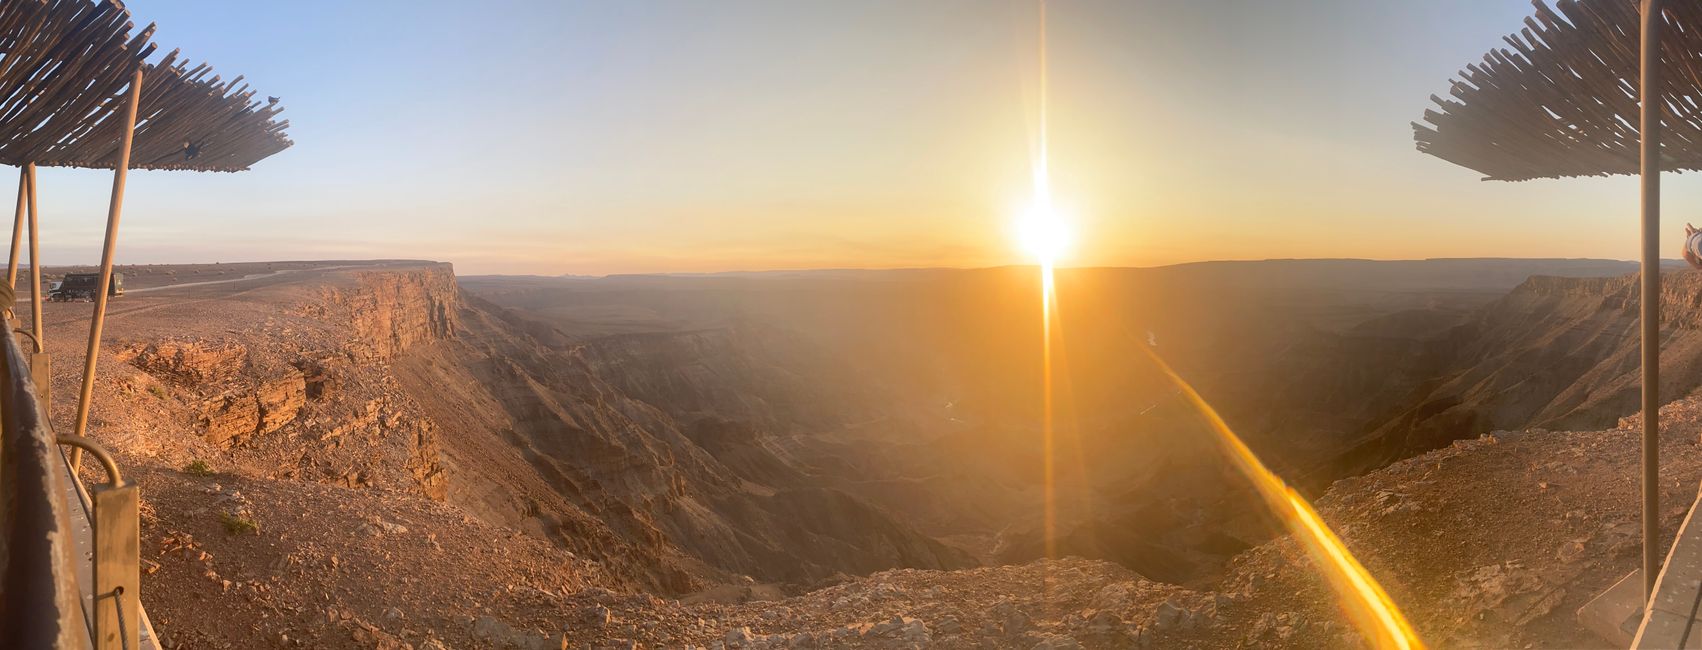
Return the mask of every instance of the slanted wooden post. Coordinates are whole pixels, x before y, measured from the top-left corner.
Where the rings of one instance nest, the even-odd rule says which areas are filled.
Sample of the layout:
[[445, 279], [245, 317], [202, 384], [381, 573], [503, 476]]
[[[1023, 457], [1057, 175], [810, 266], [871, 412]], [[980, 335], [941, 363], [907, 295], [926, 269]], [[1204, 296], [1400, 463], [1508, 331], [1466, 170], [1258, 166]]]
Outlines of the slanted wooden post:
[[1660, 568], [1659, 546], [1659, 406], [1660, 286], [1660, 154], [1662, 93], [1660, 50], [1662, 0], [1643, 0], [1641, 17], [1640, 88], [1640, 146], [1642, 226], [1641, 279], [1640, 305], [1643, 425], [1642, 430], [1642, 563], [1646, 602], [1652, 597]]
[[34, 346], [30, 359], [31, 373], [44, 413], [51, 413], [51, 355], [45, 350], [42, 278], [42, 267], [39, 258], [39, 243], [36, 165], [32, 162], [24, 167], [27, 187], [27, 201], [29, 254], [31, 278], [32, 323], [31, 329]]
[[28, 165], [20, 167], [19, 185], [17, 201], [6, 280], [8, 285], [15, 289], [15, 285], [21, 237], [23, 230], [26, 206], [26, 198], [28, 190]]
[[[76, 437], [85, 436], [92, 396], [101, 338], [113, 267], [117, 233], [121, 211], [143, 78], [143, 71], [139, 69], [134, 72], [127, 102], [107, 219], [99, 281], [95, 294], [95, 306], [90, 328], [80, 395], [73, 432]], [[76, 468], [82, 454], [73, 452], [72, 467]]]

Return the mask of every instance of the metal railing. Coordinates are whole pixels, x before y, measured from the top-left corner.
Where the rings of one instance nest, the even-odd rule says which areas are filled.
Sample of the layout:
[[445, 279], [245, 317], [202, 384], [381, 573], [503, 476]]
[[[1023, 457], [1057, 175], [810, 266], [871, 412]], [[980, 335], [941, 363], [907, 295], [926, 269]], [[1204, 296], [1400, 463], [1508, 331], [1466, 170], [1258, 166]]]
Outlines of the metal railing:
[[[10, 326], [0, 336], [0, 647], [127, 650], [154, 646], [139, 600], [139, 539], [137, 486], [125, 482], [110, 454], [96, 442], [76, 436], [54, 436], [26, 353], [22, 350]], [[87, 452], [102, 465], [108, 481], [85, 489], [60, 445]]]
[[63, 461], [45, 417], [26, 363], [10, 327], [0, 337], [0, 530], [0, 612], [0, 646], [23, 648], [74, 648], [87, 646], [88, 630], [84, 627], [73, 559], [73, 544], [65, 495]]

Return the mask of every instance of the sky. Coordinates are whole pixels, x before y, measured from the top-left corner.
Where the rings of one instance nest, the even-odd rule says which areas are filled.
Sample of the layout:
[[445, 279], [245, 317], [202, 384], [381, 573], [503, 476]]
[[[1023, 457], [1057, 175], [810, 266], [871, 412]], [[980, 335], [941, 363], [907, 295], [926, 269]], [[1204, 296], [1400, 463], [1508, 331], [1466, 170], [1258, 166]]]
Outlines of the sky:
[[[977, 267], [1027, 262], [1011, 228], [1028, 198], [1038, 99], [1037, 6], [1033, 0], [860, 0], [844, 2], [644, 0], [207, 2], [137, 0], [127, 3], [139, 24], [158, 23], [156, 42], [281, 98], [295, 146], [242, 173], [133, 172], [127, 185], [119, 263], [418, 257], [453, 262], [460, 274], [591, 274], [820, 268]], [[1532, 11], [1528, 0], [1313, 0], [1051, 0], [1048, 9], [1051, 192], [1076, 233], [1064, 266], [1149, 266], [1202, 260], [1307, 257], [1636, 257], [1638, 193], [1631, 177], [1488, 184], [1473, 172], [1414, 151], [1410, 126], [1464, 64], [1477, 60]], [[45, 263], [97, 261], [111, 173], [46, 168], [39, 173]], [[1665, 238], [1676, 256], [1685, 217], [1702, 196], [1702, 182], [1689, 175], [1668, 179]]]

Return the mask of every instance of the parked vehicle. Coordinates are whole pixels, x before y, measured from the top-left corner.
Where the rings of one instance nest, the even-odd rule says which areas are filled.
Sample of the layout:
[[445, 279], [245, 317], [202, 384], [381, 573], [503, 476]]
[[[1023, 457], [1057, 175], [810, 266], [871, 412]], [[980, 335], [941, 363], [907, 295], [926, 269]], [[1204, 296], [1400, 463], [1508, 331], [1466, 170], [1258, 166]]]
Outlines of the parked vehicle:
[[[95, 299], [100, 277], [98, 273], [73, 273], [66, 275], [63, 279], [48, 296], [50, 301], [91, 301]], [[124, 278], [122, 273], [113, 272], [109, 288], [108, 296], [120, 296], [124, 294]]]

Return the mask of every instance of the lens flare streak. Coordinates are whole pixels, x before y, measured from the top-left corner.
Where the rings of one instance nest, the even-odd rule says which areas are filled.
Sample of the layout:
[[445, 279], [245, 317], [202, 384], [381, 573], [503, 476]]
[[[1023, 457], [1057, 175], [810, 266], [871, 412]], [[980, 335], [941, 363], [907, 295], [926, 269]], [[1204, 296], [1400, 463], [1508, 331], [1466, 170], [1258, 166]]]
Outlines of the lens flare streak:
[[1047, 91], [1046, 1], [1040, 0], [1038, 8], [1039, 82], [1037, 144], [1034, 158], [1031, 162], [1033, 177], [1033, 204], [1024, 219], [1022, 236], [1025, 244], [1040, 263], [1042, 291], [1042, 505], [1043, 513], [1042, 532], [1045, 557], [1057, 558], [1056, 527], [1055, 430], [1053, 382], [1053, 317], [1055, 293], [1053, 267], [1064, 245], [1064, 229], [1052, 204], [1048, 160], [1047, 121]]
[[1049, 558], [1057, 558], [1056, 537], [1055, 422], [1053, 390], [1053, 323], [1054, 291], [1053, 268], [1050, 263], [1042, 263], [1041, 268], [1042, 299], [1042, 393], [1043, 537], [1045, 556]]
[[1138, 345], [1205, 420], [1225, 454], [1236, 468], [1248, 479], [1272, 513], [1278, 516], [1293, 538], [1306, 549], [1315, 569], [1325, 577], [1336, 594], [1338, 604], [1372, 645], [1378, 648], [1418, 649], [1425, 647], [1402, 613], [1375, 579], [1352, 554], [1305, 499], [1265, 466], [1201, 396], [1150, 348]]

